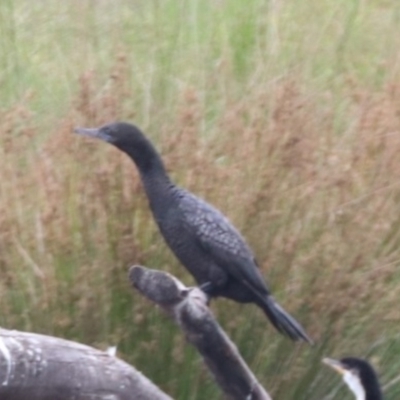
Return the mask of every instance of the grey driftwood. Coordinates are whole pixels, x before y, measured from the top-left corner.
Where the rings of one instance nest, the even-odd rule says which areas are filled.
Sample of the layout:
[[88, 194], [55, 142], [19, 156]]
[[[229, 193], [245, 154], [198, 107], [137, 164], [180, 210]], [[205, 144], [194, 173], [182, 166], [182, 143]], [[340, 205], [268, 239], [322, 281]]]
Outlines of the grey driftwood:
[[[131, 366], [112, 355], [81, 344], [54, 337], [10, 330], [0, 328], [0, 400], [172, 400], [143, 375]], [[217, 323], [208, 307], [206, 295], [198, 288], [188, 288], [170, 274], [137, 266], [130, 268], [129, 278], [131, 282], [143, 295], [157, 304], [169, 314], [183, 331], [188, 341], [198, 350], [226, 398], [234, 400], [271, 400], [241, 357], [236, 347]]]
[[125, 362], [112, 355], [78, 343], [44, 335], [8, 330], [0, 328], [0, 400], [172, 400], [169, 396], [164, 393], [143, 375]]
[[187, 288], [179, 280], [167, 273], [138, 266], [132, 266], [129, 275], [132, 285], [146, 297], [160, 306], [171, 316], [183, 331], [188, 341], [198, 350], [207, 366], [226, 397], [233, 400], [271, 400], [269, 394], [265, 391], [241, 357], [236, 347], [221, 328], [216, 321], [207, 305], [207, 299], [204, 293], [198, 288]]

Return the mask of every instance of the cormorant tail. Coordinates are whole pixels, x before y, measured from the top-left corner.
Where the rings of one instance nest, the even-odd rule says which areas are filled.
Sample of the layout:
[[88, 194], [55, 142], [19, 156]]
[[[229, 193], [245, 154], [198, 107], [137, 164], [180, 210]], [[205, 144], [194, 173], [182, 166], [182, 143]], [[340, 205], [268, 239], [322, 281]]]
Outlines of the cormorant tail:
[[302, 326], [288, 313], [276, 302], [272, 296], [268, 296], [258, 303], [271, 322], [278, 331], [284, 335], [288, 337], [294, 341], [303, 340], [310, 344], [314, 343], [306, 333]]

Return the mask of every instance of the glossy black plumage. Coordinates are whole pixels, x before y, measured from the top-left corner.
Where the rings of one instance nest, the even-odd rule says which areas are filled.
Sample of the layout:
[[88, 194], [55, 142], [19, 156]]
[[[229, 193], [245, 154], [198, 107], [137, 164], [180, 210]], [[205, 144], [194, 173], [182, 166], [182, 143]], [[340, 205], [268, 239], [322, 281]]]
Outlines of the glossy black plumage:
[[175, 255], [195, 278], [199, 285], [212, 297], [223, 296], [242, 303], [252, 302], [261, 307], [276, 328], [282, 333], [294, 340], [302, 339], [311, 343], [311, 341], [299, 323], [279, 306], [272, 297], [258, 267], [252, 252], [240, 234], [223, 214], [206, 202], [189, 192], [174, 185], [171, 181], [165, 169], [161, 158], [151, 143], [136, 126], [125, 123], [113, 123], [97, 129], [76, 128], [76, 132], [83, 135], [100, 138], [112, 144], [129, 155], [138, 168], [154, 217], [165, 240]]

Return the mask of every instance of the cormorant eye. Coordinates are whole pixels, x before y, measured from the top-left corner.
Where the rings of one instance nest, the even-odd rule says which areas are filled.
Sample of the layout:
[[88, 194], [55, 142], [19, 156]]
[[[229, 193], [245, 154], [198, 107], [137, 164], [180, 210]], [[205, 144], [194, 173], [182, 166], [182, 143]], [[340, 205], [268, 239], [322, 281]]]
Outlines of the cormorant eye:
[[113, 132], [112, 128], [109, 126], [107, 126], [103, 128], [103, 130], [104, 134], [112, 136]]

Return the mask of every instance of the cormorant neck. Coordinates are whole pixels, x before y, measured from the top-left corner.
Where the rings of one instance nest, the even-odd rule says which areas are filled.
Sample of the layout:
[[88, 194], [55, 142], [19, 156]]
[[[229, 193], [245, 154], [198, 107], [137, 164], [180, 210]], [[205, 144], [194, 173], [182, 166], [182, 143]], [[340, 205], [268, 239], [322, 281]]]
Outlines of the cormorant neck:
[[124, 143], [120, 145], [118, 142], [114, 144], [122, 151], [126, 153], [134, 161], [138, 168], [141, 174], [162, 173], [166, 174], [164, 165], [161, 158], [159, 154], [150, 141], [143, 135], [134, 138], [136, 139], [130, 143]]
[[380, 384], [374, 380], [376, 379], [370, 379], [362, 384], [360, 379], [358, 378], [355, 379], [353, 374], [349, 372], [346, 372], [343, 377], [344, 381], [345, 381], [354, 395], [356, 400], [382, 400], [382, 397], [379, 385]]
[[143, 136], [139, 141], [131, 145], [120, 147], [116, 145], [118, 147], [128, 155], [135, 163], [139, 171], [146, 193], [149, 198], [150, 202], [154, 201], [159, 194], [164, 192], [165, 189], [173, 185], [168, 175], [163, 162], [159, 154], [150, 141]]
[[380, 388], [376, 388], [377, 389], [373, 390], [368, 391], [367, 389], [365, 400], [383, 400], [383, 396], [382, 396]]
[[346, 371], [343, 376], [343, 379], [346, 383], [354, 395], [356, 400], [367, 400], [366, 397], [366, 393], [363, 387], [359, 378], [355, 376], [352, 372], [348, 371]]

